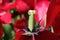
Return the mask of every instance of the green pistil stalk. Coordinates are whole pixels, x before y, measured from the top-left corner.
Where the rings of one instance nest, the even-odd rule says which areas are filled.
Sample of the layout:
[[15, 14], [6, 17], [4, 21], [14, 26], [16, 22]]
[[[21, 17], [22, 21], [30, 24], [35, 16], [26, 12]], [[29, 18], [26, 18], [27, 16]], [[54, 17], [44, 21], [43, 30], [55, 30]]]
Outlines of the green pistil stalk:
[[34, 27], [34, 18], [35, 10], [29, 10], [28, 12], [29, 16], [28, 27], [30, 31], [32, 31]]

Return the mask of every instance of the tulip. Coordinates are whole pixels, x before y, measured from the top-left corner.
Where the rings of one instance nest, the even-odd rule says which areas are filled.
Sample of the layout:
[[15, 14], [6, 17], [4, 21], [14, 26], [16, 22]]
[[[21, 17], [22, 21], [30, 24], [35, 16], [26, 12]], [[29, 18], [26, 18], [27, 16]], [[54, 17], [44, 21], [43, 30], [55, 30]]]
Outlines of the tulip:
[[[52, 21], [55, 19], [56, 15], [51, 17], [50, 17], [50, 20], [47, 18], [47, 23], [49, 24], [45, 25], [45, 27], [42, 29], [43, 32], [40, 31], [39, 29], [39, 32], [35, 32], [34, 30], [32, 33], [30, 30], [25, 28], [24, 23], [23, 22], [21, 23], [21, 19], [20, 19], [20, 23], [19, 22], [14, 25], [17, 25], [17, 26], [14, 26], [16, 30], [19, 30], [16, 32], [16, 35], [15, 35], [15, 40], [59, 40], [59, 38], [55, 36], [55, 35], [48, 31], [45, 31], [46, 28], [50, 26], [50, 24], [52, 24]], [[36, 10], [35, 20], [36, 20], [36, 22], [39, 22], [41, 20], [41, 24], [39, 23], [42, 26], [45, 24], [45, 20], [46, 20], [46, 18], [44, 19], [44, 17], [46, 17], [47, 11], [48, 10], [48, 7], [50, 2], [49, 1], [42, 1], [40, 2], [39, 0], [38, 1], [37, 3], [35, 2], [35, 3], [33, 3], [34, 5], [32, 5], [29, 3], [31, 0], [29, 2], [26, 0], [27, 1], [19, 0], [19, 1], [23, 1], [22, 3], [24, 2], [26, 5], [29, 6], [29, 8], [28, 7], [27, 8], [26, 7], [24, 8], [21, 5], [22, 9], [21, 10], [19, 9], [20, 10], [20, 13], [22, 11], [24, 12], [25, 11], [26, 12], [26, 10], [29, 10], [29, 8], [32, 9]], [[23, 27], [21, 26], [21, 24], [23, 24]], [[29, 5], [26, 4], [27, 2]], [[17, 25], [19, 23], [20, 25]], [[39, 15], [40, 13], [41, 15]], [[53, 19], [51, 19], [53, 17]], [[33, 7], [31, 8], [31, 7]], [[25, 9], [26, 8], [26, 10]], [[25, 2], [26, 2], [26, 3]], [[36, 4], [36, 5], [35, 5]], [[19, 6], [19, 5], [18, 5]], [[18, 9], [18, 8], [17, 8]], [[24, 10], [23, 10], [24, 9]], [[39, 11], [40, 10], [40, 11]], [[32, 16], [33, 17], [33, 16]], [[47, 16], [48, 17], [48, 16]], [[47, 35], [46, 35], [47, 34]]]
[[[34, 0], [31, 0], [28, 2], [28, 0], [16, 0], [16, 7], [18, 11], [23, 13], [23, 12], [26, 13], [27, 12], [27, 10], [30, 10], [33, 9], [33, 10], [36, 10], [35, 19], [36, 22], [39, 22], [41, 20], [42, 20], [41, 23], [39, 23], [39, 25], [44, 26], [45, 25], [46, 26], [46, 15], [47, 15], [47, 12], [50, 2], [46, 0], [44, 1], [44, 0], [41, 0], [39, 1], [39, 0], [35, 0], [35, 1]], [[40, 2], [40, 1], [42, 1]], [[22, 5], [21, 5], [22, 4]], [[24, 7], [23, 7], [24, 6]]]

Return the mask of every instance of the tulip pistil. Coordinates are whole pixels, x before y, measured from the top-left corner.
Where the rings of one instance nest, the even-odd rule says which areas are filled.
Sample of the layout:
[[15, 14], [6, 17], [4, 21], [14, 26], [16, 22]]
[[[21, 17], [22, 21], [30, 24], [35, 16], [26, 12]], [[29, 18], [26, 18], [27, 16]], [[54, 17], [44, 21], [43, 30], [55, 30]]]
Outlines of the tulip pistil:
[[34, 27], [34, 18], [35, 10], [29, 10], [28, 13], [29, 17], [28, 26], [29, 30], [32, 31]]

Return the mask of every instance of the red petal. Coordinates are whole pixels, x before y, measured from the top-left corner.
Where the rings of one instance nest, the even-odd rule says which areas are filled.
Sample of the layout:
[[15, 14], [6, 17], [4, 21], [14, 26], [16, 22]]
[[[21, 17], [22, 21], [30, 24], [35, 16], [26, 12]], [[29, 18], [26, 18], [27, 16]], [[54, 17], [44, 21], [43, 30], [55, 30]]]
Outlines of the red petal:
[[53, 23], [52, 23], [54, 30], [55, 35], [58, 37], [60, 36], [60, 15], [59, 11], [57, 12], [58, 14], [55, 19]]
[[15, 3], [5, 3], [4, 8], [4, 10], [10, 10], [14, 8], [15, 8]]
[[[38, 3], [35, 7], [35, 10], [38, 12], [35, 14], [35, 18], [36, 22], [39, 22], [41, 20], [40, 24], [42, 27], [45, 23], [45, 19], [46, 21], [45, 16], [47, 15], [47, 11], [50, 3], [49, 1], [42, 1]], [[43, 30], [44, 29], [40, 30], [43, 31]]]
[[6, 1], [8, 0], [3, 0], [3, 2], [0, 6], [0, 9], [6, 10], [10, 10], [14, 8], [15, 8], [15, 1], [14, 3], [10, 2]]
[[[43, 2], [39, 2], [36, 6], [35, 8], [37, 12], [35, 17], [36, 17], [35, 19], [38, 23], [40, 20], [44, 20], [44, 15], [46, 15], [48, 9], [49, 3], [49, 1], [41, 1]], [[44, 22], [43, 23], [44, 25]]]
[[[53, 25], [53, 26], [55, 33], [56, 36], [60, 36], [60, 12], [59, 14], [60, 10], [60, 6], [58, 2], [58, 4], [55, 2], [60, 0], [56, 0], [52, 2], [49, 8], [47, 16], [47, 26], [52, 25]], [[56, 3], [56, 4], [55, 5], [55, 3]]]
[[28, 0], [30, 1], [26, 0], [23, 0], [25, 3], [29, 5], [30, 9], [34, 10], [34, 4], [36, 0]]
[[24, 32], [25, 31], [20, 30], [22, 31], [18, 31], [15, 36], [15, 40], [21, 40], [22, 38], [21, 37]]
[[48, 31], [42, 31], [44, 32], [40, 32], [39, 35], [35, 35], [35, 40], [60, 40], [60, 39], [50, 32]]
[[53, 5], [49, 8], [47, 16], [47, 26], [52, 25], [52, 24], [55, 19], [57, 15], [60, 10], [60, 6], [55, 5], [57, 6]]
[[19, 12], [23, 12], [29, 9], [29, 7], [24, 1], [18, 0], [16, 2], [16, 7]]
[[[27, 23], [27, 20], [26, 23], [24, 24], [24, 18], [21, 18], [15, 22], [14, 27], [18, 28], [18, 29], [23, 29], [26, 28], [28, 25], [27, 25], [28, 23]], [[25, 24], [26, 24], [26, 25]], [[26, 26], [26, 27], [25, 27]]]
[[11, 23], [12, 21], [11, 13], [7, 12], [5, 12], [5, 14], [1, 16], [0, 20], [1, 18], [1, 22], [2, 21], [7, 24]]

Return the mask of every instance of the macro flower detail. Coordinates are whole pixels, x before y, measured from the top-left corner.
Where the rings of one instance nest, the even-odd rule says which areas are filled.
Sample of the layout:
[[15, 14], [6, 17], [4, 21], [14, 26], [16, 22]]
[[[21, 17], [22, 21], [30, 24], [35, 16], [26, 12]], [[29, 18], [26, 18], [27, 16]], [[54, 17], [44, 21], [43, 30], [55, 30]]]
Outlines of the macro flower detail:
[[60, 40], [60, 0], [0, 0], [0, 40]]

